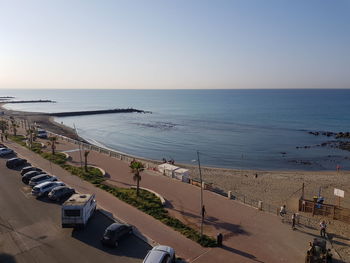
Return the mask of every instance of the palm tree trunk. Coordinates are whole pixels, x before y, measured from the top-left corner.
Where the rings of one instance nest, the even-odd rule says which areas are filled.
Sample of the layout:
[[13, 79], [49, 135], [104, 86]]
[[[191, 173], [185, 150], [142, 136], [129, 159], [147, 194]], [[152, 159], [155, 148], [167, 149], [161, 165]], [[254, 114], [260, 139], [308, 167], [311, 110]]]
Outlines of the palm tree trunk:
[[87, 172], [87, 155], [83, 156], [85, 157], [85, 167], [84, 165], [85, 169], [85, 172]]
[[138, 175], [137, 180], [137, 189], [136, 194], [138, 198], [139, 195], [139, 182], [140, 180]]

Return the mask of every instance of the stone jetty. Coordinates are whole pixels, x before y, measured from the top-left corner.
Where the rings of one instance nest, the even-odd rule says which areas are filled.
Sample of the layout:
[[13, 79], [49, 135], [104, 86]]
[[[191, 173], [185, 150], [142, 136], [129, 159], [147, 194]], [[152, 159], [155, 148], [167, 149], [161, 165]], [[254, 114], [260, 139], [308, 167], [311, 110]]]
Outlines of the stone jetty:
[[45, 115], [47, 115], [57, 117], [66, 117], [75, 116], [92, 115], [103, 114], [122, 113], [151, 113], [150, 111], [146, 111], [130, 108], [126, 108], [128, 109], [117, 109], [101, 110], [85, 111], [67, 112], [49, 113]]

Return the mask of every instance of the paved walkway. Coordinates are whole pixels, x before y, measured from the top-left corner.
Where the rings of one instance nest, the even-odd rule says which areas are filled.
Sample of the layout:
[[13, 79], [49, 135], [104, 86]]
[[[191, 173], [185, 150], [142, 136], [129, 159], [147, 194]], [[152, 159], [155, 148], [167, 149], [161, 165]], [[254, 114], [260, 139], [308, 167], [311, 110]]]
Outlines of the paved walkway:
[[[281, 223], [278, 217], [255, 209], [208, 191], [204, 191], [204, 201], [207, 213], [206, 218], [205, 233], [213, 236], [219, 233], [224, 233], [224, 246], [220, 248], [203, 248], [160, 222], [112, 196], [108, 193], [99, 189], [75, 176], [73, 176], [58, 166], [50, 163], [27, 149], [10, 142], [15, 151], [23, 155], [34, 165], [40, 166], [82, 192], [96, 193], [98, 203], [106, 210], [112, 212], [115, 216], [136, 226], [140, 232], [161, 244], [172, 246], [176, 251], [178, 255], [184, 258], [189, 262], [292, 262], [303, 262], [308, 243], [318, 233], [312, 230], [300, 228], [294, 232], [289, 225]], [[170, 213], [193, 227], [199, 228], [200, 189], [195, 186], [183, 183], [147, 170], [142, 176], [141, 186], [151, 189], [162, 195], [168, 202], [168, 208]], [[129, 187], [134, 184], [128, 163], [119, 160], [97, 152], [91, 151], [88, 157], [89, 164], [103, 168], [108, 174], [110, 182], [123, 187]], [[74, 151], [79, 146], [59, 140], [57, 151], [69, 151], [73, 164], [80, 165], [79, 151]]]

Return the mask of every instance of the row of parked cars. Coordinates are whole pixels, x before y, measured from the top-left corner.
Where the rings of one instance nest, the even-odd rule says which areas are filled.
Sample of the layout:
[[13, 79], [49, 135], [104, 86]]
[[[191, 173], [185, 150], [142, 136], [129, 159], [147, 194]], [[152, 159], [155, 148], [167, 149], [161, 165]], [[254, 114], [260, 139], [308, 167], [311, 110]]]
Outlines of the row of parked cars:
[[[83, 223], [84, 226], [92, 215], [96, 208], [96, 202], [94, 199], [94, 195], [85, 195], [77, 194], [73, 188], [67, 186], [56, 177], [48, 174], [40, 168], [32, 166], [23, 158], [14, 157], [6, 161], [6, 166], [11, 169], [22, 167], [25, 166], [21, 170], [22, 182], [32, 187], [32, 195], [38, 198], [46, 196], [53, 201], [61, 201], [66, 200], [62, 206], [62, 227], [76, 226], [70, 222], [78, 222]], [[121, 240], [133, 233], [133, 229], [131, 225], [119, 223], [113, 223], [105, 229], [101, 239], [103, 245], [116, 247]], [[143, 262], [144, 263], [172, 263], [176, 260], [174, 249], [168, 246], [158, 245], [148, 252]], [[14, 151], [0, 144], [0, 156], [14, 154]], [[6, 151], [1, 149], [6, 149], [7, 154], [1, 155], [1, 153]]]

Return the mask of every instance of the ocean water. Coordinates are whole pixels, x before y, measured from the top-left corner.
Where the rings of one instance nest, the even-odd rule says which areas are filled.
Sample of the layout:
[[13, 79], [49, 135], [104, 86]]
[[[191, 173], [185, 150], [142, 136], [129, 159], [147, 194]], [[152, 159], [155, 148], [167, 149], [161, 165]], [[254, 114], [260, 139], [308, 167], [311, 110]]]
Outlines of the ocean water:
[[49, 99], [57, 101], [57, 103], [7, 104], [6, 108], [26, 111], [53, 112], [124, 108], [131, 107], [152, 112], [152, 114], [126, 113], [57, 118], [56, 120], [72, 127], [75, 125], [80, 135], [88, 140], [128, 154], [153, 159], [174, 159], [176, 163], [189, 163], [196, 158], [196, 150], [200, 152], [201, 164], [209, 166], [244, 169], [334, 170], [339, 163], [344, 169], [350, 169], [350, 152], [328, 147], [313, 147], [305, 149], [296, 149], [297, 146], [313, 146], [332, 139], [327, 137], [310, 135], [307, 131], [350, 131], [350, 90], [334, 90], [327, 90], [1, 90], [0, 96], [15, 96], [16, 100]]

